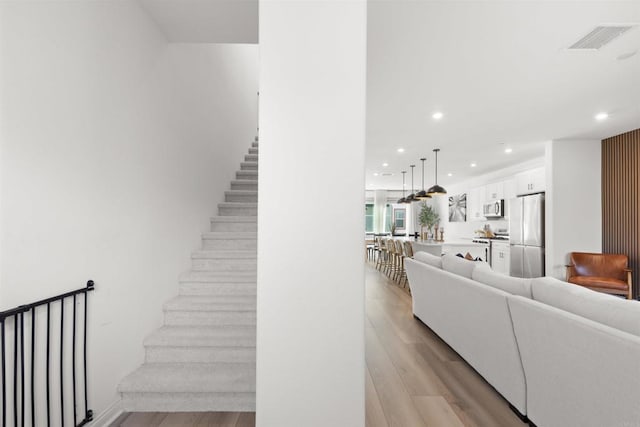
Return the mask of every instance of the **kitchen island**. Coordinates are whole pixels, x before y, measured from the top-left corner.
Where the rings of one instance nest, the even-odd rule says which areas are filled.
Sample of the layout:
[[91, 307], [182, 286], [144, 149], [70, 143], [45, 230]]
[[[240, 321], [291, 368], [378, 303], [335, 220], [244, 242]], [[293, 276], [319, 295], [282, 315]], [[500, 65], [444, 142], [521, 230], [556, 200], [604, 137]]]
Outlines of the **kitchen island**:
[[435, 241], [423, 241], [408, 237], [398, 239], [404, 241], [408, 241], [411, 243], [414, 253], [421, 251], [433, 254], [438, 256], [449, 253], [466, 255], [468, 253], [474, 258], [480, 258], [484, 261], [488, 261], [489, 257], [487, 246], [484, 244], [472, 242], [471, 239], [467, 240], [455, 240], [439, 242]]

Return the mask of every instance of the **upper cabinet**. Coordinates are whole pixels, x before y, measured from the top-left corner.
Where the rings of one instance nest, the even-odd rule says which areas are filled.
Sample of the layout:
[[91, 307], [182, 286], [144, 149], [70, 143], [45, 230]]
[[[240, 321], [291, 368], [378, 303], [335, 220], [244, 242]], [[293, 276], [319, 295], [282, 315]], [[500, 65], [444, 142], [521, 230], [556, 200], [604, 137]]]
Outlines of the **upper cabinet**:
[[489, 184], [485, 186], [485, 200], [490, 201], [496, 199], [501, 199], [505, 198], [504, 195], [504, 182], [500, 181], [495, 183]]
[[467, 196], [467, 221], [484, 221], [485, 219], [483, 211], [483, 208], [485, 201], [486, 196], [485, 193], [486, 188], [484, 186], [472, 188], [469, 192]]
[[523, 195], [544, 192], [546, 188], [545, 171], [544, 167], [538, 168], [523, 172], [516, 175], [516, 195]]

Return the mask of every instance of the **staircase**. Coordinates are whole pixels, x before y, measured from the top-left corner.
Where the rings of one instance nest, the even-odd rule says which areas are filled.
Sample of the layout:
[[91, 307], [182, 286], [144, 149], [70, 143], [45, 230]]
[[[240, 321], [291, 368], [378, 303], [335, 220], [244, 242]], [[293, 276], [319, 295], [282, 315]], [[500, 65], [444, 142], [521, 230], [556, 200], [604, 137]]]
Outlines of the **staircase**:
[[181, 277], [179, 295], [164, 305], [164, 326], [153, 333], [144, 341], [146, 356], [142, 366], [121, 381], [118, 389], [122, 397], [123, 409], [128, 412], [161, 411], [255, 411], [256, 315], [258, 158], [257, 137], [225, 195], [225, 202], [218, 205], [218, 216], [211, 218], [211, 231], [202, 234], [202, 249], [192, 253], [192, 270]]

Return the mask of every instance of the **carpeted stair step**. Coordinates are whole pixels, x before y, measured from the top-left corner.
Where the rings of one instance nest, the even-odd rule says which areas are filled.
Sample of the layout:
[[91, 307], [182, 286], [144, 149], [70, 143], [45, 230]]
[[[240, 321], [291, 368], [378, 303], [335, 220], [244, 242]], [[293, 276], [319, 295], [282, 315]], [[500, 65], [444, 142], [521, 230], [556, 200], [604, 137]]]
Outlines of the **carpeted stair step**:
[[218, 205], [219, 215], [222, 216], [257, 216], [258, 203], [229, 202], [223, 202]]
[[252, 283], [216, 282], [187, 282], [181, 283], [179, 290], [179, 295], [200, 296], [223, 295], [251, 295], [255, 296], [257, 293], [257, 287], [255, 281]]
[[246, 296], [189, 296], [181, 295], [171, 300], [164, 305], [164, 315], [165, 325], [192, 325], [196, 326], [215, 325], [256, 325], [256, 299], [254, 295]]
[[211, 218], [211, 231], [219, 231], [230, 232], [234, 231], [245, 232], [257, 232], [257, 216], [217, 216]]
[[256, 147], [251, 147], [250, 149], [249, 147], [248, 153], [250, 154], [254, 154], [258, 155], [259, 153], [259, 149]]
[[241, 162], [241, 164], [240, 166], [242, 171], [257, 171], [258, 169], [258, 162], [252, 162], [244, 161], [246, 162]]
[[203, 249], [207, 250], [257, 250], [257, 233], [253, 232], [207, 232], [202, 234]]
[[239, 180], [255, 180], [257, 183], [258, 177], [258, 171], [256, 170], [240, 170], [236, 172], [236, 179]]
[[197, 327], [190, 326], [165, 326], [155, 332], [145, 340], [146, 356], [146, 363], [201, 363], [232, 362], [255, 363], [256, 351], [256, 329], [252, 326]]
[[145, 364], [128, 376], [120, 383], [118, 390], [122, 395], [122, 405], [124, 410], [128, 412], [157, 411], [163, 412], [180, 411], [255, 411], [255, 363], [152, 363]]
[[230, 190], [225, 192], [225, 202], [240, 202], [257, 203], [258, 199], [258, 190]]
[[259, 158], [259, 155], [256, 153], [252, 154], [246, 154], [244, 158], [246, 162], [258, 162]]
[[231, 190], [258, 191], [258, 181], [253, 179], [249, 180], [246, 179], [242, 180], [232, 180], [230, 186]]
[[256, 271], [257, 267], [257, 251], [253, 250], [205, 250], [192, 253], [192, 271]]

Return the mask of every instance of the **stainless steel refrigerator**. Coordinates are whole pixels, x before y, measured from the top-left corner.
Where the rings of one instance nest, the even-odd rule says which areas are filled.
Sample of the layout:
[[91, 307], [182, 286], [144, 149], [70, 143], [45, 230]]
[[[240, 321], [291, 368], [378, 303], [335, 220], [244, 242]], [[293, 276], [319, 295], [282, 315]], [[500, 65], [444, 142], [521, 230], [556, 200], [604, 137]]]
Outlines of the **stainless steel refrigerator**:
[[515, 198], [510, 200], [509, 208], [510, 244], [510, 275], [516, 277], [531, 278], [544, 276], [545, 272], [544, 230], [545, 205], [544, 200], [544, 192]]

